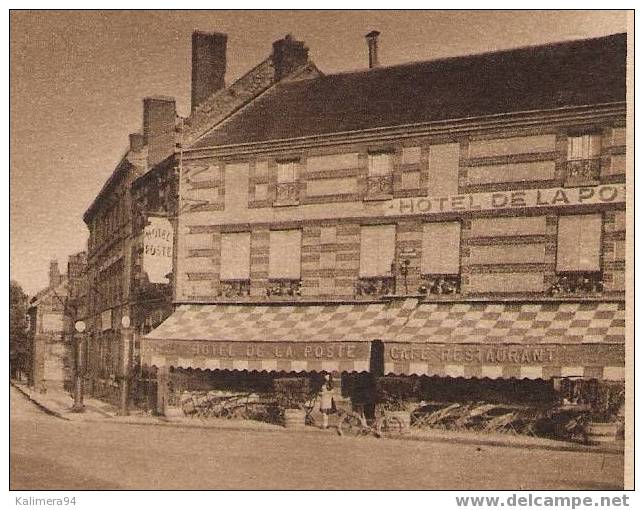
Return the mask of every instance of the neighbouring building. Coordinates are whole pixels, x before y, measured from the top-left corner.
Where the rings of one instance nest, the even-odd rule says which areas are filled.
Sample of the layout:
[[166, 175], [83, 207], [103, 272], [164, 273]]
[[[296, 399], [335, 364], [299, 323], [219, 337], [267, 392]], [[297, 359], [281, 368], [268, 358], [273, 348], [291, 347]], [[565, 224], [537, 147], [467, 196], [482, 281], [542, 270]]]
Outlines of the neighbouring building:
[[47, 287], [36, 294], [30, 301], [28, 310], [29, 324], [28, 336], [30, 341], [31, 367], [29, 377], [29, 384], [41, 391], [54, 390], [61, 391], [70, 389], [75, 367], [74, 323], [84, 318], [85, 311], [86, 263], [86, 252], [80, 252], [69, 257], [67, 267], [67, 274], [61, 274], [57, 261], [51, 261], [49, 271], [49, 283]]
[[[471, 395], [488, 380], [509, 391], [538, 387], [557, 388], [561, 379], [624, 381], [625, 314], [626, 34], [384, 67], [377, 63], [377, 32], [369, 33], [370, 69], [330, 75], [314, 72], [275, 86], [184, 146], [178, 167], [181, 176], [174, 272], [176, 312], [140, 341], [142, 364], [159, 370], [160, 405], [174, 402], [182, 389], [288, 374], [342, 373], [342, 391], [348, 395], [370, 376], [426, 377], [429, 390], [465, 383]], [[273, 54], [273, 65], [282, 58], [278, 44]]]
[[[128, 150], [83, 216], [89, 230], [87, 307], [87, 389], [93, 395], [114, 402], [118, 400], [124, 376], [131, 380], [132, 400], [146, 406], [145, 392], [153, 391], [154, 382], [140, 362], [140, 338], [162, 322], [172, 312], [175, 286], [175, 237], [182, 148], [195, 142], [207, 131], [224, 122], [226, 118], [281, 82], [296, 80], [319, 73], [308, 59], [308, 50], [289, 36], [275, 43], [273, 51], [263, 62], [229, 85], [225, 85], [227, 35], [218, 33], [194, 32], [192, 38], [192, 81], [191, 114], [186, 118], [178, 117], [174, 98], [153, 96], [143, 99], [143, 127], [141, 132], [131, 134]], [[122, 332], [130, 327], [133, 333], [132, 338]], [[212, 190], [204, 186], [204, 196], [209, 196]]]

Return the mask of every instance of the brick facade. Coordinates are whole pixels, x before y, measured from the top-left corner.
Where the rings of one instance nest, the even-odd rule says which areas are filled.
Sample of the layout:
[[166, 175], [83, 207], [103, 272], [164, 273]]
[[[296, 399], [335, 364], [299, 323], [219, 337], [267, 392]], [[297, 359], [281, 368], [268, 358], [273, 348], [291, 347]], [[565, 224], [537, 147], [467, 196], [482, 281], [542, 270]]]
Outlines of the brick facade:
[[[198, 264], [188, 263], [191, 270], [179, 268], [178, 301], [218, 301], [218, 231], [251, 231], [251, 263], [250, 300], [283, 298], [266, 296], [268, 253], [268, 233], [271, 229], [298, 228], [302, 230], [301, 278], [301, 299], [321, 298], [354, 299], [360, 259], [360, 225], [384, 223], [396, 224], [396, 264], [408, 259], [407, 294], [416, 294], [421, 285], [422, 225], [428, 221], [458, 220], [461, 224], [460, 264], [461, 268], [461, 298], [472, 297], [498, 298], [503, 296], [544, 299], [556, 279], [557, 227], [559, 215], [595, 212], [603, 214], [602, 271], [605, 284], [602, 296], [619, 296], [624, 287], [624, 227], [616, 225], [615, 217], [623, 214], [624, 203], [579, 207], [524, 208], [394, 217], [382, 214], [382, 196], [372, 202], [367, 192], [368, 153], [383, 148], [393, 154], [393, 189], [390, 198], [435, 196], [434, 183], [439, 189], [445, 182], [432, 180], [450, 169], [458, 178], [456, 195], [570, 187], [566, 176], [568, 137], [579, 129], [577, 123], [557, 126], [544, 122], [539, 127], [498, 129], [465, 136], [414, 137], [361, 144], [338, 142], [336, 146], [315, 147], [233, 157], [218, 158], [215, 151], [195, 151], [186, 153], [185, 168], [189, 176], [195, 163], [219, 169], [217, 186], [220, 193], [226, 193], [224, 166], [238, 163], [247, 164], [249, 169], [248, 202], [242, 217], [227, 214], [220, 195], [215, 204], [190, 211], [184, 217], [188, 234], [180, 239], [179, 264], [183, 264], [182, 253], [201, 257]], [[600, 178], [594, 185], [625, 182], [625, 174], [610, 173], [611, 158], [624, 153], [623, 116], [615, 115], [592, 128], [601, 132], [602, 142]], [[276, 203], [277, 163], [286, 159], [298, 161], [298, 204], [281, 207]], [[500, 217], [516, 223], [516, 229], [496, 234], [477, 230], [486, 217], [494, 225]], [[199, 245], [199, 252], [192, 248], [191, 234], [208, 231], [213, 242]], [[445, 169], [448, 153], [438, 150], [450, 144], [459, 148], [459, 157]], [[395, 272], [397, 293], [402, 293], [404, 279], [398, 266]], [[436, 151], [435, 168], [430, 168], [431, 152]], [[414, 181], [404, 180], [404, 174], [418, 174]], [[263, 186], [261, 201], [256, 198], [257, 186]], [[417, 187], [404, 188], [402, 182], [415, 182]], [[319, 235], [324, 228], [326, 239], [323, 243]], [[311, 189], [323, 190], [312, 195], [307, 192]], [[473, 181], [473, 168], [479, 172]], [[193, 164], [192, 155], [199, 157]]]

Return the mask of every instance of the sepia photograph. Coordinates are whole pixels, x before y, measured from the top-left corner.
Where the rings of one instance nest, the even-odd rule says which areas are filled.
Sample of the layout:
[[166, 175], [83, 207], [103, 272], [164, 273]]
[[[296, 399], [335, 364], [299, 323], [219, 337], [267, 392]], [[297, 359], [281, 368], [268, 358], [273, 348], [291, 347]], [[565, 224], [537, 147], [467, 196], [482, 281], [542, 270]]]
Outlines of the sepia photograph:
[[[36, 500], [41, 490], [69, 499], [76, 491], [457, 491], [444, 507], [540, 506], [534, 499], [557, 491], [583, 491], [585, 507], [629, 506], [624, 491], [634, 489], [634, 12], [629, 10], [9, 10], [9, 489], [12, 506], [46, 506]], [[467, 491], [513, 491], [514, 496], [479, 503]], [[533, 490], [528, 506], [511, 500]]]

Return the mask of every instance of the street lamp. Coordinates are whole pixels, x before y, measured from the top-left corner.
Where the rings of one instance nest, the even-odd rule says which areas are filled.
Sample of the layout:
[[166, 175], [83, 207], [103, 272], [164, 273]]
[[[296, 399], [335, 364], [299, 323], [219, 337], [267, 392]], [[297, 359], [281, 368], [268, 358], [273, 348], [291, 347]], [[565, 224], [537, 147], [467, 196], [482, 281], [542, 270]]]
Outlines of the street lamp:
[[130, 358], [130, 352], [133, 333], [131, 327], [131, 321], [129, 315], [124, 315], [121, 320], [121, 332], [122, 353], [121, 374], [120, 397], [120, 405], [118, 414], [121, 416], [127, 416], [129, 413], [128, 405], [129, 395]]
[[75, 357], [75, 370], [74, 393], [74, 403], [72, 407], [72, 412], [84, 412], [83, 393], [84, 361], [84, 333], [86, 329], [85, 321], [79, 320], [74, 323]]
[[409, 271], [410, 261], [409, 259], [405, 259], [401, 262], [400, 267], [400, 273], [403, 277], [405, 291], [405, 295], [409, 294], [408, 293], [408, 283], [407, 279]]

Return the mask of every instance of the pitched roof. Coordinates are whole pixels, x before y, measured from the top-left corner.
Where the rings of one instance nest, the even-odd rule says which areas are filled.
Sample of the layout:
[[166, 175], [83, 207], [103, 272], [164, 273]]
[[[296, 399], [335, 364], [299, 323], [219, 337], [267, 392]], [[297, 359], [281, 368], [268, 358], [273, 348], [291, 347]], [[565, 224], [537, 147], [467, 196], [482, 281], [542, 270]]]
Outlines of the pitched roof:
[[499, 114], [626, 101], [626, 34], [615, 34], [610, 36], [429, 61], [325, 76], [298, 82], [278, 84], [274, 90], [260, 97], [193, 145], [197, 148], [267, 141], [366, 129]]
[[130, 152], [129, 149], [121, 159], [108, 179], [106, 180], [98, 194], [94, 198], [92, 202], [83, 214], [83, 220], [88, 226], [101, 204], [105, 203], [105, 197], [109, 196], [115, 184], [120, 176], [125, 174], [131, 170], [137, 170], [128, 158]]

